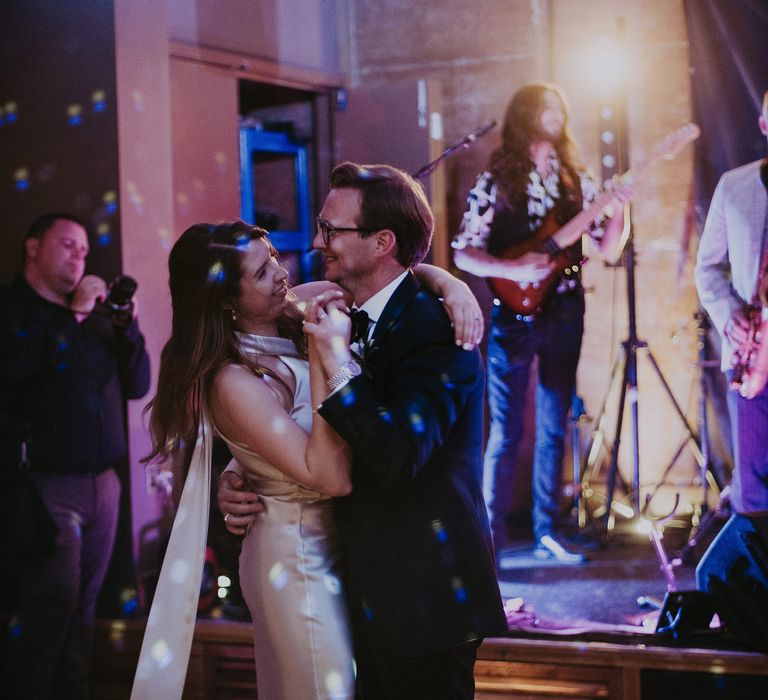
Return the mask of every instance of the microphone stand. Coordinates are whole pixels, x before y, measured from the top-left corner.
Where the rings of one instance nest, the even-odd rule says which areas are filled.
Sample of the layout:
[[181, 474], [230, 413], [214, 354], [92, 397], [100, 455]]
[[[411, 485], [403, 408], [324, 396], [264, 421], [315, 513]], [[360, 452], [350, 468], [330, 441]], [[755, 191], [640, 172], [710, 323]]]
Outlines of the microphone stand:
[[479, 138], [483, 136], [496, 126], [497, 122], [495, 120], [488, 123], [467, 135], [460, 141], [444, 150], [436, 159], [424, 166], [412, 176], [416, 179], [423, 179], [430, 175], [441, 161], [463, 148], [467, 148]]

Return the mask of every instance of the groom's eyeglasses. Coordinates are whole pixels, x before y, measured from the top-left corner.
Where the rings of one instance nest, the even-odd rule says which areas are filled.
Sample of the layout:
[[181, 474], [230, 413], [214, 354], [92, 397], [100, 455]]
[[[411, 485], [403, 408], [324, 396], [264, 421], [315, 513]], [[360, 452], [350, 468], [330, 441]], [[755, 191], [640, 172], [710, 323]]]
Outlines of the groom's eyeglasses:
[[351, 232], [366, 233], [371, 233], [379, 229], [352, 227], [335, 227], [327, 221], [317, 216], [316, 221], [317, 230], [321, 235], [325, 246], [328, 246], [332, 237], [339, 233]]

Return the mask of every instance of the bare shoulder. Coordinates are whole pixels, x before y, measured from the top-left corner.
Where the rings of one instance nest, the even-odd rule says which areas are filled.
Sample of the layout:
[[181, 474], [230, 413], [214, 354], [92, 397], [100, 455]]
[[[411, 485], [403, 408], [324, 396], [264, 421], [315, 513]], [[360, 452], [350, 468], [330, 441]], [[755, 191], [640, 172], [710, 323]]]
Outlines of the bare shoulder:
[[217, 427], [234, 440], [247, 441], [248, 436], [258, 434], [260, 424], [264, 425], [278, 417], [285, 417], [287, 414], [278, 394], [263, 377], [255, 373], [248, 367], [236, 364], [228, 364], [219, 368], [212, 379], [209, 395], [209, 401], [213, 419]]
[[235, 402], [240, 403], [247, 399], [249, 404], [253, 401], [258, 403], [263, 401], [268, 397], [273, 401], [275, 397], [273, 393], [262, 378], [249, 368], [240, 364], [225, 364], [220, 367], [213, 376], [210, 389], [213, 408]]

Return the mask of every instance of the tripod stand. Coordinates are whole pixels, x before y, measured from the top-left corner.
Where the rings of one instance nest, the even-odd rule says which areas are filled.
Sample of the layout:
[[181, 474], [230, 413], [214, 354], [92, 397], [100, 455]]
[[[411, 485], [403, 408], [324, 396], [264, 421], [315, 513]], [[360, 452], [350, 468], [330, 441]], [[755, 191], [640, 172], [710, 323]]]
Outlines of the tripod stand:
[[[700, 502], [694, 506], [694, 527], [708, 512], [708, 495], [710, 488], [720, 490], [721, 486], [714, 472], [710, 449], [708, 408], [710, 391], [706, 375], [706, 369], [713, 367], [719, 368], [720, 362], [709, 357], [707, 334], [711, 327], [709, 319], [704, 310], [700, 309], [694, 314], [697, 336], [697, 363], [699, 383], [698, 417], [699, 443], [701, 455], [699, 462], [699, 475], [702, 492]], [[681, 451], [681, 447], [663, 473], [661, 478], [646, 500], [646, 508], [664, 482]]]
[[614, 495], [617, 479], [621, 480], [626, 492], [627, 488], [618, 469], [618, 462], [624, 413], [629, 398], [632, 426], [632, 446], [633, 466], [631, 490], [632, 500], [631, 514], [628, 509], [624, 512], [629, 515], [640, 515], [648, 505], [641, 506], [640, 495], [639, 398], [637, 363], [639, 352], [647, 357], [670, 402], [685, 428], [686, 435], [665, 474], [669, 471], [686, 445], [689, 445], [702, 471], [706, 468], [706, 461], [700, 447], [699, 439], [686, 418], [647, 343], [638, 338], [636, 324], [635, 265], [634, 235], [631, 229], [623, 253], [627, 284], [628, 314], [628, 338], [623, 341], [611, 371], [609, 386], [597, 419], [582, 476], [582, 494], [591, 492], [590, 481], [599, 466], [599, 460], [605, 440], [604, 428], [607, 405], [615, 384], [621, 375], [621, 386], [607, 481], [606, 500], [602, 507], [593, 513], [593, 517], [602, 521], [606, 533], [612, 528], [612, 513], [615, 508]]

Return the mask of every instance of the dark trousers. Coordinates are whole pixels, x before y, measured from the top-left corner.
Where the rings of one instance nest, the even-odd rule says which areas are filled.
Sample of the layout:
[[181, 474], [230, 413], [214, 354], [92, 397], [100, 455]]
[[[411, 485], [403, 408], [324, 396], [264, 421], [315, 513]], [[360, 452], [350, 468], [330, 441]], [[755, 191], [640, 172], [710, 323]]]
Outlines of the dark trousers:
[[[768, 513], [768, 383], [762, 391], [752, 399], [745, 399], [735, 391], [728, 391], [728, 400], [734, 441], [735, 463], [733, 476], [731, 501], [735, 512], [741, 514]], [[728, 372], [729, 383], [733, 372]]]
[[531, 321], [520, 320], [504, 305], [494, 306], [487, 352], [487, 390], [491, 421], [489, 438], [486, 448], [483, 467], [483, 489], [497, 553], [509, 544], [508, 519], [511, 513], [512, 495], [518, 448], [522, 436], [529, 374], [534, 357], [538, 357], [538, 380], [535, 399], [535, 439], [533, 473], [533, 528], [536, 539], [555, 531], [559, 504], [567, 416], [572, 402], [583, 332], [584, 301], [580, 289], [551, 298], [543, 312]]
[[115, 471], [110, 469], [98, 475], [59, 475], [48, 473], [31, 473], [44, 500], [59, 529], [54, 552], [31, 563], [17, 564], [19, 593], [11, 620], [7, 645], [6, 698], [37, 700], [52, 698], [82, 699], [88, 697], [87, 682], [96, 601], [110, 560], [117, 525], [120, 485]]
[[474, 667], [478, 647], [482, 640], [476, 640], [428, 655], [409, 658], [394, 657], [376, 647], [374, 643], [362, 641], [355, 636], [355, 657], [357, 669], [356, 700], [472, 700], [474, 696]]

